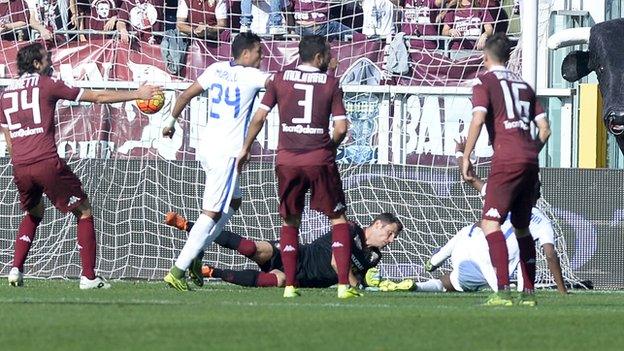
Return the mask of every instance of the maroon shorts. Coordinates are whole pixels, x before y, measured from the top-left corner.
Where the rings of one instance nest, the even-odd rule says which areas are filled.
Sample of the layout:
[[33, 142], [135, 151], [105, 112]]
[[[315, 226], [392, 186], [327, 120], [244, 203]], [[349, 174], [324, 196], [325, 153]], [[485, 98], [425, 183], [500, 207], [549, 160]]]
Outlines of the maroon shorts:
[[81, 204], [87, 199], [87, 195], [83, 191], [81, 182], [71, 170], [64, 160], [57, 158], [51, 158], [28, 165], [14, 165], [13, 169], [14, 181], [17, 187], [20, 198], [21, 208], [26, 211], [31, 209], [37, 205], [41, 199], [43, 192], [48, 198], [56, 208], [65, 213], [73, 210]]
[[280, 215], [284, 218], [294, 215], [302, 214], [304, 208], [305, 196], [308, 190], [310, 190], [310, 208], [319, 211], [333, 219], [346, 211], [345, 198], [337, 165], [333, 164], [331, 165], [303, 166], [294, 166], [276, 165], [276, 172], [278, 179], [278, 191], [280, 203], [279, 210]]
[[508, 213], [511, 212], [511, 221], [513, 226], [522, 229], [529, 227], [531, 212], [536, 202], [539, 192], [539, 166], [530, 164], [519, 164], [517, 165], [507, 165], [503, 167], [492, 168], [492, 172], [488, 178], [484, 205], [483, 207], [482, 218], [488, 220], [497, 221], [502, 224], [507, 218]]

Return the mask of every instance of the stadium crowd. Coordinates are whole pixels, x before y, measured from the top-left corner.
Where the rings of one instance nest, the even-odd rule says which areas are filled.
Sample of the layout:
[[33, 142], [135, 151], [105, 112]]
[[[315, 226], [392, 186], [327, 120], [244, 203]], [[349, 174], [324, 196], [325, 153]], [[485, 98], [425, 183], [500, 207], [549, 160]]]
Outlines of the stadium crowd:
[[140, 42], [159, 44], [163, 38], [171, 36], [189, 37], [193, 40], [229, 41], [231, 34], [248, 31], [277, 40], [297, 39], [299, 35], [316, 34], [327, 36], [329, 40], [347, 40], [382, 39], [400, 32], [405, 33], [412, 49], [445, 49], [470, 51], [482, 49], [485, 40], [495, 32], [507, 32], [511, 15], [517, 12], [519, 0], [437, 0], [261, 0], [54, 0], [0, 0], [0, 36], [3, 41], [25, 41], [41, 38], [53, 46], [76, 40], [85, 41], [91, 38], [117, 38], [125, 44], [133, 38]]

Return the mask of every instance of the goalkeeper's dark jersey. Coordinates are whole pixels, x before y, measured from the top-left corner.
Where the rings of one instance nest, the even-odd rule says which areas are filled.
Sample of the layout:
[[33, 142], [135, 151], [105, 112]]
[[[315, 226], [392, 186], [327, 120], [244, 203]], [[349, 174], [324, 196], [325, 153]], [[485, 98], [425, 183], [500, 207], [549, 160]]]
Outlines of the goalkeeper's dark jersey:
[[[300, 246], [297, 273], [297, 279], [301, 287], [314, 287], [318, 288], [327, 287], [338, 283], [338, 279], [337, 274], [331, 265], [332, 249], [331, 231], [308, 244]], [[365, 274], [368, 269], [376, 266], [381, 258], [381, 252], [376, 248], [367, 248], [365, 244], [365, 238], [363, 229], [353, 222], [349, 222], [350, 233], [353, 240], [351, 250], [351, 260], [353, 272], [358, 279], [362, 281]]]

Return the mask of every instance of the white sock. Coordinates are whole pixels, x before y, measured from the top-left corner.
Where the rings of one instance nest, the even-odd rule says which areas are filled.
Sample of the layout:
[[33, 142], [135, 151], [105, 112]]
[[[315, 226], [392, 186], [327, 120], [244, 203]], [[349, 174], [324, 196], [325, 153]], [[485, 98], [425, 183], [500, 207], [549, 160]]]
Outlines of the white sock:
[[176, 267], [184, 271], [190, 266], [191, 262], [203, 249], [206, 245], [206, 242], [209, 241], [211, 230], [215, 225], [215, 221], [210, 217], [202, 213], [193, 226], [190, 232], [186, 242], [179, 256], [175, 263]]
[[205, 245], [202, 249], [204, 250], [213, 243], [215, 239], [219, 236], [225, 226], [229, 221], [236, 211], [232, 208], [228, 206], [226, 211], [222, 212], [222, 214], [220, 218], [214, 226], [209, 234], [208, 238]]
[[425, 282], [417, 282], [416, 285], [417, 289], [415, 290], [418, 292], [445, 292], [442, 281], [438, 279], [431, 279]]

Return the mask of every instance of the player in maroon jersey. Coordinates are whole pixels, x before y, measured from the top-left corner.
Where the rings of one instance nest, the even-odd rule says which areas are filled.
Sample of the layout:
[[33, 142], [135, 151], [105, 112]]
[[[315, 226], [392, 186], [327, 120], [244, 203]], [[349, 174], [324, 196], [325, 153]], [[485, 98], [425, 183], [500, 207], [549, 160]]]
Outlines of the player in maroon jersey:
[[79, 180], [57, 153], [54, 116], [57, 100], [67, 100], [106, 103], [122, 102], [137, 99], [149, 99], [159, 92], [159, 87], [144, 85], [135, 91], [95, 91], [69, 87], [61, 81], [50, 77], [52, 71], [50, 55], [39, 42], [19, 49], [17, 56], [17, 60], [20, 77], [5, 89], [0, 96], [0, 125], [12, 159], [14, 180], [18, 190], [22, 209], [27, 212], [19, 227], [15, 244], [13, 267], [9, 274], [9, 284], [16, 286], [23, 285], [23, 265], [44, 212], [42, 197], [44, 193], [55, 207], [64, 213], [71, 212], [77, 217], [77, 239], [82, 265], [80, 289], [105, 288], [111, 287], [100, 277], [95, 275], [96, 245], [94, 222], [91, 206]]
[[[548, 119], [533, 90], [520, 76], [508, 70], [504, 66], [508, 60], [512, 45], [504, 34], [498, 33], [486, 40], [484, 51], [484, 64], [488, 72], [479, 77], [479, 81], [473, 88], [473, 117], [470, 126], [462, 163], [462, 176], [467, 182], [475, 178], [470, 158], [483, 124], [486, 126], [494, 152], [482, 214], [481, 227], [486, 236], [491, 260], [496, 270], [499, 291], [488, 299], [486, 305], [513, 305], [509, 292], [508, 252], [500, 226], [511, 212], [511, 221], [516, 233], [520, 251], [520, 265], [523, 272], [524, 290], [518, 300], [520, 304], [535, 306], [536, 302], [533, 294], [535, 275], [535, 246], [528, 228], [538, 189], [538, 155], [548, 139], [550, 132]], [[531, 123], [536, 125], [539, 130], [538, 139], [533, 139], [531, 132]]]
[[[284, 297], [299, 297], [296, 280], [297, 254], [299, 249], [298, 234], [307, 190], [311, 192], [310, 207], [327, 215], [332, 223], [332, 265], [335, 265], [338, 277], [338, 298], [361, 296], [358, 292], [349, 285], [349, 275], [351, 244], [349, 228], [345, 214], [346, 206], [341, 180], [335, 161], [336, 149], [345, 137], [348, 126], [342, 91], [339, 87], [337, 78], [330, 76], [326, 73], [331, 57], [329, 44], [322, 35], [304, 36], [299, 45], [300, 64], [297, 68], [280, 72], [271, 77], [261, 104], [252, 121], [239, 158], [239, 165], [247, 161], [253, 142], [260, 131], [271, 109], [277, 104], [279, 108], [280, 125], [278, 149], [275, 168], [277, 177], [280, 202], [279, 211], [283, 221], [280, 236], [280, 247], [286, 282]], [[329, 135], [330, 116], [333, 116], [333, 136]]]

